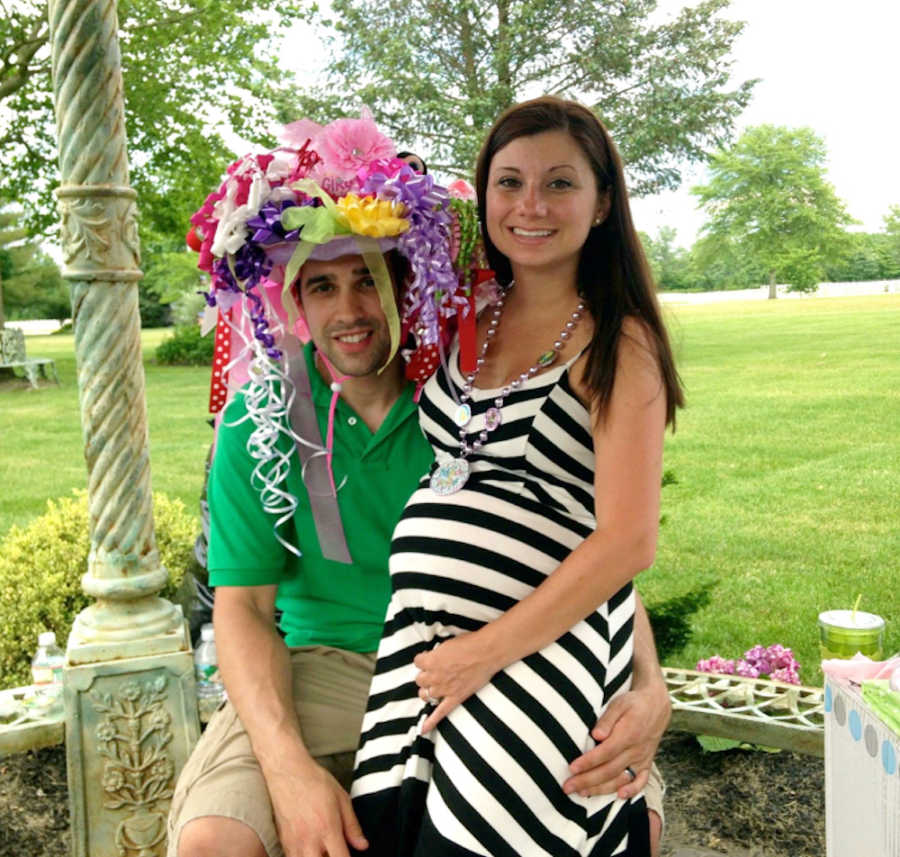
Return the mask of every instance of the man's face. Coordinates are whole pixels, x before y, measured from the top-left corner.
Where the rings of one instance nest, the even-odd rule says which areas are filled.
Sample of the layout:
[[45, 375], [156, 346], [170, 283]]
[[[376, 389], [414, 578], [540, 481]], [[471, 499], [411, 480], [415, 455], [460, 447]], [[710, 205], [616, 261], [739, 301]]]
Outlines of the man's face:
[[348, 255], [329, 261], [308, 260], [302, 267], [298, 283], [300, 299], [312, 339], [316, 347], [334, 366], [341, 374], [360, 377], [374, 373], [386, 363], [390, 352], [390, 334], [374, 281], [361, 255]]

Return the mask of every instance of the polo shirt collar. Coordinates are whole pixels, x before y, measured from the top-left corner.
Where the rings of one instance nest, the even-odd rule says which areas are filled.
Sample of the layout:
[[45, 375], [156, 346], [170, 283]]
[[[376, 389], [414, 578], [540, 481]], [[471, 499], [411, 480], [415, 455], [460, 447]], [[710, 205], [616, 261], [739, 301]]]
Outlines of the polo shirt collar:
[[[338, 397], [336, 408], [336, 420], [344, 426], [349, 418], [354, 417], [360, 429], [370, 434], [371, 438], [367, 448], [367, 452], [372, 450], [408, 419], [417, 414], [417, 406], [414, 400], [415, 385], [406, 381], [401, 389], [400, 394], [377, 431], [373, 434], [354, 410], [342, 397]], [[313, 343], [309, 342], [304, 348], [313, 400], [316, 407], [327, 411], [330, 406], [332, 395], [330, 387], [323, 378], [316, 364], [315, 356], [316, 350]]]

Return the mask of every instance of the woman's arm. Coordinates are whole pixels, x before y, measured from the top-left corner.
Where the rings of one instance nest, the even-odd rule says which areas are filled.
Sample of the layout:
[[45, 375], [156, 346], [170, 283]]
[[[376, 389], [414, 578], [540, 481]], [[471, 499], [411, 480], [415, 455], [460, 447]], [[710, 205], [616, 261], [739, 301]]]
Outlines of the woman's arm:
[[441, 699], [440, 703], [424, 725], [424, 732], [434, 727], [446, 714], [489, 681], [492, 675], [506, 666], [550, 644], [594, 611], [653, 561], [656, 547], [666, 407], [665, 392], [652, 343], [641, 322], [629, 318], [624, 322], [619, 344], [615, 383], [605, 419], [594, 419], [596, 529], [527, 597], [476, 632], [454, 638], [414, 660], [420, 671], [417, 680], [423, 695]]
[[[648, 616], [640, 597], [636, 595], [634, 629], [634, 653], [632, 683], [629, 692], [617, 695], [608, 705], [591, 733], [597, 744], [572, 762], [570, 768], [574, 774], [563, 785], [565, 793], [578, 793], [585, 796], [617, 792], [619, 798], [633, 798], [643, 789], [649, 778], [649, 771], [661, 739], [668, 725], [671, 714], [671, 704], [665, 679], [660, 666]], [[625, 771], [629, 766], [636, 775], [633, 780]]]

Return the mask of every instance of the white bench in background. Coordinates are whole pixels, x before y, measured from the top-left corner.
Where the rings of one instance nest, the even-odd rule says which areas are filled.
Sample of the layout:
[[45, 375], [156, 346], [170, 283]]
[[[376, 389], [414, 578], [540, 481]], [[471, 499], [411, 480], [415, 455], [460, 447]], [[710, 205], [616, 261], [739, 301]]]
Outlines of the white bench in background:
[[49, 358], [30, 358], [26, 356], [25, 338], [24, 333], [21, 329], [7, 325], [0, 332], [0, 368], [11, 368], [15, 374], [15, 369], [22, 369], [32, 388], [37, 389], [39, 376], [49, 380], [50, 374], [57, 385], [59, 381], [54, 361]]

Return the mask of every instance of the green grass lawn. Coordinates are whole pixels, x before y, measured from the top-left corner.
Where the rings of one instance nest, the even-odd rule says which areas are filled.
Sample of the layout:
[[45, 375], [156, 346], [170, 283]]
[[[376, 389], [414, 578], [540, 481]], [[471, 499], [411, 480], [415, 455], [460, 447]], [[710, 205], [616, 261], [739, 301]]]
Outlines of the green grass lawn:
[[900, 296], [865, 297], [673, 307], [667, 309], [688, 401], [675, 434], [667, 439], [666, 463], [679, 481], [663, 489], [664, 522], [655, 567], [639, 577], [639, 586], [649, 605], [698, 588], [709, 588], [710, 602], [692, 617], [693, 636], [686, 648], [669, 661], [686, 667], [714, 653], [736, 658], [755, 643], [791, 645], [802, 665], [801, 678], [809, 684], [819, 683], [816, 617], [824, 609], [851, 607], [861, 592], [861, 607], [887, 618], [887, 651], [900, 650], [900, 382]]
[[[714, 653], [736, 658], [753, 645], [780, 642], [795, 649], [805, 683], [819, 684], [816, 616], [820, 610], [851, 606], [861, 592], [861, 606], [888, 619], [887, 650], [900, 650], [900, 352], [900, 295], [866, 297], [666, 307], [688, 401], [675, 434], [667, 439], [666, 465], [679, 481], [663, 488], [663, 522], [656, 565], [637, 581], [650, 606], [698, 590], [707, 590], [710, 602], [689, 617], [693, 635], [684, 649], [669, 658], [669, 664], [687, 666]], [[56, 359], [62, 386], [39, 391], [0, 389], [0, 534], [40, 513], [46, 501], [85, 484], [72, 336], [29, 337], [28, 352]], [[155, 366], [151, 356], [164, 331], [143, 332], [153, 486], [195, 509], [211, 432], [205, 422], [209, 374], [206, 369]]]
[[[0, 537], [14, 524], [23, 525], [44, 510], [47, 499], [67, 494], [74, 488], [85, 487], [87, 478], [82, 443], [73, 335], [27, 337], [27, 354], [54, 358], [62, 385], [51, 385], [36, 391], [25, 388], [0, 390], [0, 520]], [[144, 356], [153, 489], [181, 499], [192, 513], [196, 508], [203, 477], [205, 457], [213, 435], [206, 421], [210, 370], [199, 367], [169, 367], [156, 365], [153, 359], [156, 346], [170, 331], [155, 329], [142, 332]]]

